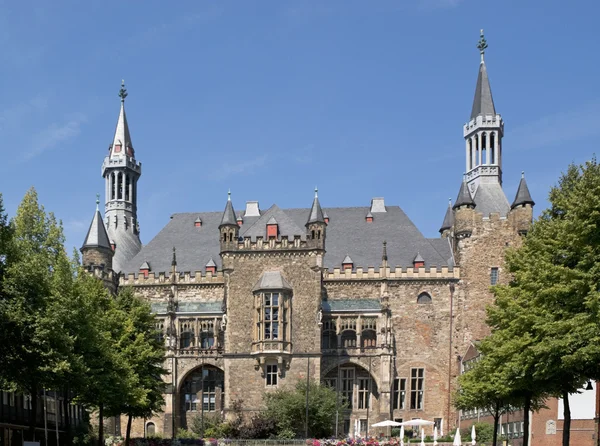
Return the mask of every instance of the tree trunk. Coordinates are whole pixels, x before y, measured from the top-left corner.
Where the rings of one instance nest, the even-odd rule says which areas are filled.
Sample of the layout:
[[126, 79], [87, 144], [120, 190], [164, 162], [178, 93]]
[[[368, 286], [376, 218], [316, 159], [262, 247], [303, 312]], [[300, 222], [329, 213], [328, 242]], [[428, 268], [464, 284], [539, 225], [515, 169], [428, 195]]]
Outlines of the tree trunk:
[[522, 446], [529, 446], [529, 426], [530, 420], [529, 416], [531, 405], [531, 395], [526, 395], [524, 400], [523, 413], [524, 417], [523, 430], [523, 441]]
[[29, 415], [29, 429], [28, 433], [29, 441], [35, 441], [35, 432], [37, 421], [37, 413], [38, 401], [37, 388], [34, 387], [30, 392], [31, 403], [31, 407]]
[[99, 431], [98, 438], [99, 446], [103, 446], [104, 445], [103, 418], [103, 406], [102, 402], [99, 406], [99, 416], [98, 414], [99, 422]]
[[494, 420], [493, 433], [493, 446], [497, 446], [498, 427], [500, 414], [499, 405], [500, 404], [496, 404], [496, 405], [493, 416]]
[[570, 409], [569, 400], [569, 394], [566, 390], [564, 393], [563, 391], [564, 413], [563, 431], [562, 446], [569, 446], [570, 438], [571, 413]]
[[127, 427], [126, 432], [125, 446], [128, 446], [129, 444], [130, 438], [130, 434], [132, 422], [132, 415], [128, 415]]

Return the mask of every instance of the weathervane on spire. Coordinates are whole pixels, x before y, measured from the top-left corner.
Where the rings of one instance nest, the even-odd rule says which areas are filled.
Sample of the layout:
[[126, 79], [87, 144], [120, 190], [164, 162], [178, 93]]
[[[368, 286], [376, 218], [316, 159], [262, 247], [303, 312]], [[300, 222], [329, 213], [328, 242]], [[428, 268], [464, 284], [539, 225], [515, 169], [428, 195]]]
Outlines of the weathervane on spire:
[[481, 60], [482, 64], [484, 60], [484, 55], [485, 51], [488, 47], [487, 41], [486, 40], [484, 36], [484, 31], [482, 28], [480, 31], [480, 38], [478, 42], [477, 47], [479, 49], [481, 56]]
[[229, 188], [228, 191], [228, 201], [231, 201], [231, 192]]
[[318, 188], [316, 185], [314, 190], [315, 194], [315, 198], [318, 198]]
[[100, 198], [99, 200], [100, 195], [98, 192], [96, 195], [96, 209], [98, 212], [99, 206]]
[[121, 83], [121, 88], [118, 95], [121, 99], [121, 102], [124, 102], [125, 99], [128, 95], [127, 91], [125, 88], [125, 84], [123, 79]]

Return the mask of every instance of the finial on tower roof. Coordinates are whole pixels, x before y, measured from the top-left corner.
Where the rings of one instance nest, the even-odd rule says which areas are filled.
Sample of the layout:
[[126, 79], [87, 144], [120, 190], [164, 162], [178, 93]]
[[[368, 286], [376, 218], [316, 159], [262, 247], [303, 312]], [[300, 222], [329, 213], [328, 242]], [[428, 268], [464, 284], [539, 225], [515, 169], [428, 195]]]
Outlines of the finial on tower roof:
[[448, 200], [450, 206], [452, 203], [452, 201], [451, 196]]
[[96, 209], [98, 212], [99, 208], [99, 204], [100, 200], [99, 199], [100, 195], [98, 192], [96, 195]]
[[231, 201], [231, 192], [229, 188], [228, 191], [228, 201]]
[[128, 96], [127, 89], [126, 91], [124, 80], [122, 80], [121, 84], [121, 88], [118, 95], [121, 99], [121, 102], [124, 102], [125, 98]]
[[522, 174], [521, 178], [524, 178], [525, 172], [523, 171], [520, 173]]
[[481, 63], [485, 62], [484, 61], [484, 55], [485, 51], [488, 47], [487, 41], [486, 40], [484, 36], [484, 31], [482, 28], [480, 31], [480, 38], [478, 42], [477, 47], [479, 49], [481, 57]]
[[315, 198], [318, 198], [318, 188], [316, 185], [314, 190], [315, 194]]

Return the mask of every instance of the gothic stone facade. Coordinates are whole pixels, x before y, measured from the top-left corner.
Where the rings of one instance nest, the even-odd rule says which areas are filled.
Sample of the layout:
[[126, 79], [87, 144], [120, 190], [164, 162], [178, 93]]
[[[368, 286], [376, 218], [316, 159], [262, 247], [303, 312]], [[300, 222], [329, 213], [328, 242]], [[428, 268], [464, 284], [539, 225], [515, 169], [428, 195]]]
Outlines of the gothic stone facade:
[[381, 197], [373, 199], [370, 206], [350, 208], [322, 207], [316, 192], [310, 209], [261, 209], [256, 201], [248, 201], [244, 211], [236, 213], [229, 199], [223, 212], [175, 213], [166, 227], [144, 248], [139, 242], [136, 209], [141, 164], [136, 161], [122, 101], [116, 133], [103, 168], [107, 194], [105, 220], [97, 210], [82, 249], [86, 266], [112, 284], [113, 270], [120, 274], [119, 286], [133, 286], [137, 294], [150, 301], [166, 345], [165, 410], [151, 419], [134, 421], [133, 436], [159, 433], [170, 437], [178, 428], [188, 426], [192, 418], [220, 414], [230, 416], [237, 401], [248, 414], [261, 410], [265, 393], [295, 386], [298, 380], [314, 379], [333, 387], [351, 407], [339, 416], [339, 432], [364, 436], [368, 425], [385, 419], [408, 420], [414, 418], [434, 419], [444, 433], [458, 425], [458, 414], [452, 406], [451, 395], [462, 357], [472, 342], [486, 335], [485, 308], [491, 301], [490, 284], [507, 279], [502, 265], [505, 248], [518, 245], [532, 218], [532, 201], [524, 178], [520, 182], [514, 202], [510, 205], [502, 188], [502, 140], [504, 128], [502, 117], [496, 113], [482, 53], [471, 117], [463, 129], [466, 145], [466, 171], [455, 203], [449, 205], [438, 238], [425, 238], [398, 206], [387, 205]]

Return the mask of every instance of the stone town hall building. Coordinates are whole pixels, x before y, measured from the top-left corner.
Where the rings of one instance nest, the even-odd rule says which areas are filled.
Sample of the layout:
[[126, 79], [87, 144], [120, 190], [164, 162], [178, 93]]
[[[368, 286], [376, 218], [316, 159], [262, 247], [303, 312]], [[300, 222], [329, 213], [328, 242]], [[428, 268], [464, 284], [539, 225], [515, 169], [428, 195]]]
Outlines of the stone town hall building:
[[216, 413], [228, 414], [237, 399], [248, 413], [261, 409], [264, 394], [279, 388], [289, 388], [308, 376], [335, 387], [351, 408], [340, 415], [339, 430], [351, 434], [365, 434], [366, 426], [387, 418], [408, 420], [416, 417], [434, 420], [445, 433], [457, 424], [457, 413], [451, 403], [451, 390], [470, 342], [486, 335], [485, 308], [492, 298], [488, 286], [504, 278], [503, 255], [505, 248], [517, 244], [531, 223], [533, 201], [523, 177], [513, 201], [508, 201], [502, 186], [502, 174], [504, 121], [495, 109], [483, 55], [486, 44], [482, 36], [476, 89], [469, 121], [463, 126], [467, 173], [456, 172], [458, 197], [446, 210], [438, 238], [425, 238], [399, 206], [374, 197], [369, 206], [343, 208], [321, 203], [316, 191], [311, 205], [303, 209], [260, 208], [258, 201], [248, 201], [244, 209], [235, 210], [229, 198], [222, 212], [198, 211], [177, 214], [145, 247], [141, 244], [137, 217], [138, 181], [142, 172], [130, 135], [124, 108], [125, 90], [121, 89], [121, 107], [114, 138], [101, 169], [106, 186], [104, 219], [97, 210], [82, 248], [84, 265], [106, 279], [107, 286], [133, 286], [137, 294], [150, 301], [166, 345], [166, 388], [164, 413], [134, 423], [134, 435], [158, 433], [169, 436], [193, 417]]

